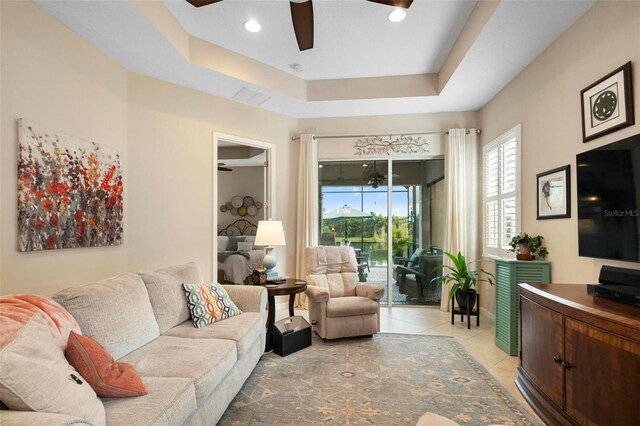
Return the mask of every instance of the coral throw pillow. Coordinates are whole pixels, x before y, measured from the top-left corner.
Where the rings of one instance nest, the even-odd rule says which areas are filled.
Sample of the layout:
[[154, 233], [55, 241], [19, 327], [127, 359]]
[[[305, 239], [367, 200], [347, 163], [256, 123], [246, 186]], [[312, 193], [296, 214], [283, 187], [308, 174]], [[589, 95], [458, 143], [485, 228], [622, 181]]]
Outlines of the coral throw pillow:
[[204, 284], [191, 284], [183, 283], [183, 286], [194, 326], [198, 328], [205, 326], [214, 322], [223, 320], [243, 313], [235, 304], [222, 286], [216, 283], [208, 285]]
[[64, 350], [70, 331], [81, 333], [80, 328], [73, 316], [59, 304], [52, 299], [44, 296], [20, 294], [14, 294], [0, 297], [0, 346], [2, 346], [10, 340], [14, 334], [21, 330], [26, 323], [36, 314], [39, 313], [42, 321], [47, 325], [57, 346]]
[[65, 353], [67, 360], [81, 375], [99, 396], [112, 398], [133, 397], [147, 394], [144, 384], [132, 365], [115, 361], [111, 355], [96, 341], [92, 338], [71, 332]]

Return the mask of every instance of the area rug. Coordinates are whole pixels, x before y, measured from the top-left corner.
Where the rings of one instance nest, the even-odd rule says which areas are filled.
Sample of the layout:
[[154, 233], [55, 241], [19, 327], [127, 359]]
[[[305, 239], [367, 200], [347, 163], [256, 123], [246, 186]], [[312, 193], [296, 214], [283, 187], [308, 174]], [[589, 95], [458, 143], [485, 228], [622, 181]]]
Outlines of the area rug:
[[221, 425], [414, 425], [424, 412], [434, 412], [464, 425], [540, 425], [453, 337], [392, 334], [378, 334], [371, 338], [352, 338], [325, 342], [315, 336], [311, 347], [285, 357], [271, 353], [265, 354], [220, 421]]

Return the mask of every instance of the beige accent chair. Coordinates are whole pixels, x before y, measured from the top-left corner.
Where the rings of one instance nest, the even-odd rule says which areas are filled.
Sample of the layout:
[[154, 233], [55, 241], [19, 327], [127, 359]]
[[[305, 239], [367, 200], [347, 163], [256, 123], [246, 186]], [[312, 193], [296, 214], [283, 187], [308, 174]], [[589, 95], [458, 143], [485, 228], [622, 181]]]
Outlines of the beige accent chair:
[[309, 299], [309, 316], [314, 329], [319, 336], [324, 339], [334, 339], [346, 337], [372, 335], [380, 331], [380, 300], [384, 294], [384, 288], [359, 282], [356, 258], [353, 248], [346, 246], [321, 246], [306, 249], [306, 264], [308, 288], [305, 293]]

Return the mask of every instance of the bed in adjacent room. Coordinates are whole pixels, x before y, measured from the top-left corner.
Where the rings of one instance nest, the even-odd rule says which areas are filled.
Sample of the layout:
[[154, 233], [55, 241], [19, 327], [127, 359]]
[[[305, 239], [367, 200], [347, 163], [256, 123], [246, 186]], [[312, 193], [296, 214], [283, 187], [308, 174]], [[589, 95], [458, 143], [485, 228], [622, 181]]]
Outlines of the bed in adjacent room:
[[218, 230], [218, 269], [223, 271], [224, 281], [228, 283], [241, 284], [245, 284], [250, 283], [250, 277], [253, 271], [260, 268], [265, 254], [264, 248], [260, 247], [254, 247], [255, 237], [257, 229], [256, 225], [244, 219], [239, 219], [226, 227]]

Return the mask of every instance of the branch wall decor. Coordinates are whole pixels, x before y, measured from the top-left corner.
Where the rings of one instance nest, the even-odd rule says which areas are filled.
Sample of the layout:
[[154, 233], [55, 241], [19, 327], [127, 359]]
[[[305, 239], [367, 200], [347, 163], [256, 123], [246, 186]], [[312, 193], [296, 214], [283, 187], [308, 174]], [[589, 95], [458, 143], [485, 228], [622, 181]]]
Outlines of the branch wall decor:
[[430, 142], [420, 137], [402, 135], [394, 138], [390, 136], [388, 139], [378, 136], [359, 139], [354, 143], [355, 155], [359, 156], [366, 155], [391, 155], [391, 153], [409, 154], [412, 153], [429, 153]]

